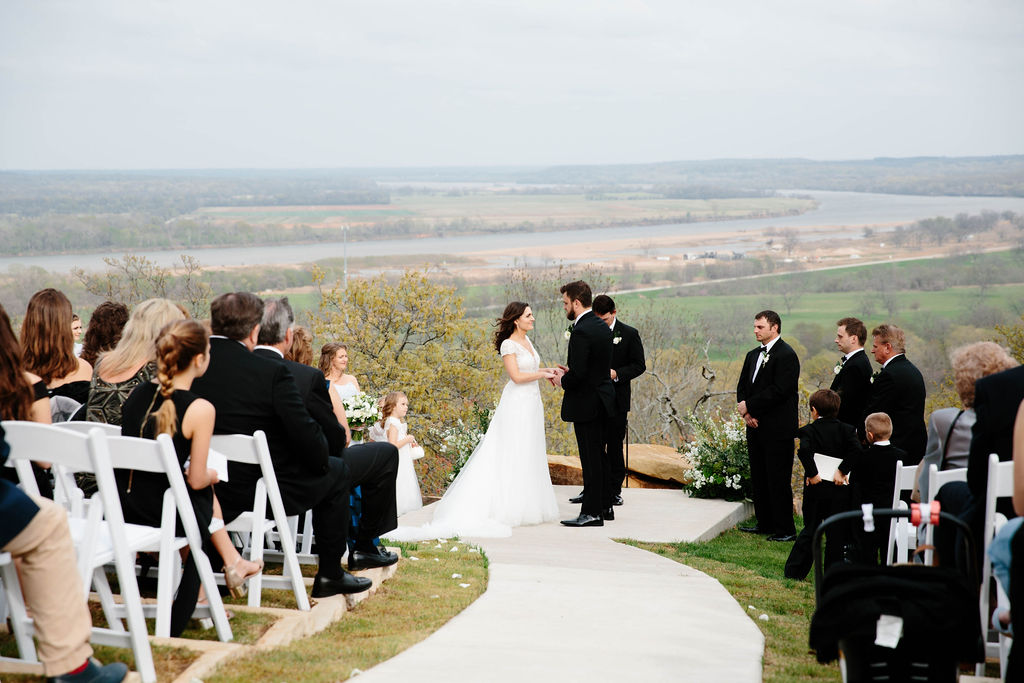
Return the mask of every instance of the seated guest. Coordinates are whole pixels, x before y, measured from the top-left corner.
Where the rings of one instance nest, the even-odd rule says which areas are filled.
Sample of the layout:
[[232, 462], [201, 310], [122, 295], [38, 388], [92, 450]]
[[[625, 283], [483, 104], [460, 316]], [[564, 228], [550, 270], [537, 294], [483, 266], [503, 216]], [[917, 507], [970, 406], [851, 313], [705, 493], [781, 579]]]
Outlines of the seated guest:
[[21, 330], [21, 346], [26, 370], [39, 376], [45, 383], [51, 397], [65, 396], [83, 405], [87, 400], [92, 372], [92, 366], [74, 355], [71, 327], [72, 309], [70, 302], [64, 294], [56, 289], [48, 288], [36, 292], [30, 299]]
[[[861, 503], [871, 503], [875, 508], [888, 509], [892, 507], [897, 462], [905, 462], [906, 452], [894, 446], [890, 441], [893, 429], [889, 416], [884, 413], [874, 413], [866, 417], [865, 424], [865, 432], [869, 446], [862, 455], [857, 473], [858, 496]], [[876, 525], [876, 530], [871, 534], [865, 534], [862, 543], [864, 560], [872, 565], [885, 564], [889, 558], [886, 557], [890, 525], [883, 523]]]
[[[123, 404], [122, 435], [154, 439], [164, 433], [171, 435], [179, 462], [183, 468], [189, 463], [184, 475], [193, 509], [208, 556], [219, 553], [224, 563], [225, 582], [232, 595], [241, 597], [243, 582], [262, 571], [262, 565], [244, 560], [230, 540], [222, 522], [211, 536], [210, 528], [213, 518], [223, 519], [212, 485], [218, 482], [216, 470], [206, 468], [215, 415], [213, 406], [190, 391], [194, 379], [204, 373], [209, 362], [208, 336], [201, 324], [190, 319], [168, 323], [159, 333], [155, 342], [158, 383], [146, 382], [138, 386]], [[164, 474], [118, 469], [115, 474], [126, 522], [161, 527], [162, 500], [169, 483]], [[171, 614], [171, 636], [179, 636], [194, 611], [199, 591], [199, 579], [194, 558], [189, 556]], [[183, 536], [179, 521], [177, 534]]]
[[928, 439], [925, 456], [918, 468], [913, 499], [917, 501], [928, 500], [928, 470], [931, 464], [937, 465], [939, 470], [966, 468], [971, 439], [971, 431], [975, 422], [974, 401], [975, 383], [979, 378], [1017, 366], [1016, 361], [1000, 346], [993, 342], [978, 342], [955, 349], [950, 356], [954, 379], [954, 385], [960, 399], [962, 408], [949, 407], [935, 410], [929, 418], [928, 429]]
[[115, 348], [99, 357], [93, 371], [92, 384], [86, 407], [85, 420], [92, 422], [97, 422], [120, 426], [122, 405], [136, 387], [152, 381], [156, 373], [155, 353], [158, 334], [168, 323], [186, 318], [173, 301], [155, 297], [138, 304], [132, 313]]
[[882, 368], [872, 383], [866, 407], [866, 414], [881, 412], [888, 414], [893, 424], [892, 444], [908, 454], [904, 465], [917, 465], [924, 456], [927, 440], [924, 416], [926, 389], [922, 374], [905, 355], [905, 333], [896, 325], [884, 324], [872, 330], [872, 354]]
[[[1011, 627], [1013, 613], [1024, 613], [1024, 533], [1019, 528], [1011, 540], [1011, 555], [1007, 590], [1010, 602], [1010, 613], [1001, 615], [1000, 624], [1005, 628]], [[1015, 511], [1019, 516], [1024, 515], [1024, 463], [1024, 401], [1018, 408], [1013, 432], [1012, 445], [1014, 463], [1014, 483], [1013, 502]], [[1020, 661], [1024, 654], [1024, 647], [1017, 649], [1014, 638], [1009, 655], [1005, 681], [1020, 680], [1024, 673], [1024, 662]]]
[[267, 300], [254, 354], [285, 365], [291, 372], [309, 413], [322, 429], [327, 439], [330, 454], [341, 458], [346, 465], [348, 488], [360, 487], [362, 498], [362, 511], [349, 564], [350, 570], [389, 565], [397, 561], [397, 556], [376, 545], [373, 539], [397, 526], [396, 478], [399, 467], [398, 449], [387, 443], [356, 444], [346, 448], [347, 434], [331, 408], [328, 387], [321, 370], [284, 359], [284, 352], [293, 341], [294, 315], [287, 298]]
[[[47, 424], [51, 422], [49, 399], [45, 385], [39, 377], [24, 370], [21, 348], [11, 326], [9, 318], [4, 308], [0, 304], [0, 420], [17, 420], [37, 422]], [[46, 462], [31, 462], [40, 494], [47, 498], [53, 498], [53, 486], [48, 471], [50, 464]], [[0, 478], [17, 483], [17, 475], [13, 469], [0, 467]]]
[[294, 339], [291, 347], [286, 354], [286, 359], [300, 364], [313, 366], [313, 359], [312, 336], [306, 328], [302, 326], [296, 326], [294, 329]]
[[[957, 515], [971, 528], [975, 538], [981, 538], [984, 524], [984, 511], [987, 488], [989, 455], [994, 452], [1002, 462], [1013, 458], [1013, 428], [1018, 408], [1024, 397], [1024, 365], [979, 378], [975, 383], [974, 398], [975, 423], [973, 427], [967, 466], [967, 482], [954, 482], [944, 485], [937, 495], [944, 511]], [[936, 546], [943, 563], [956, 556], [961, 544], [957, 542], [957, 533], [948, 525], [939, 525], [936, 530]], [[997, 510], [1010, 518], [1015, 517], [1013, 506], [999, 500]]]
[[[814, 535], [822, 521], [831, 515], [851, 509], [851, 498], [848, 487], [849, 475], [856, 465], [861, 451], [855, 428], [837, 420], [841, 398], [833, 390], [823, 389], [813, 393], [809, 399], [812, 422], [798, 430], [799, 444], [798, 456], [804, 468], [805, 485], [803, 503], [804, 526], [796, 541], [786, 562], [784, 573], [786, 577], [801, 580], [805, 578], [813, 563], [811, 548]], [[825, 554], [825, 568], [842, 559], [844, 548], [849, 541], [849, 534], [840, 525], [827, 532]], [[826, 481], [819, 475], [815, 455], [824, 455], [841, 460], [831, 479]]]
[[[347, 471], [342, 458], [330, 457], [328, 442], [321, 427], [306, 408], [292, 373], [286, 365], [254, 354], [263, 313], [263, 302], [252, 293], [239, 292], [220, 295], [211, 304], [211, 360], [207, 372], [193, 383], [193, 392], [211, 402], [216, 409], [215, 434], [252, 434], [259, 429], [265, 432], [285, 509], [289, 515], [299, 515], [312, 508], [313, 523], [319, 554], [319, 562], [312, 593], [313, 597], [361, 592], [371, 587], [370, 579], [350, 575], [341, 568], [341, 558], [345, 552], [349, 516]], [[259, 466], [229, 463], [229, 481], [218, 486], [218, 495], [227, 523], [253, 507], [256, 481], [261, 477]], [[392, 529], [398, 522], [384, 519], [381, 532]]]
[[91, 316], [85, 334], [79, 357], [94, 366], [99, 355], [114, 348], [120, 339], [124, 328], [129, 318], [129, 309], [123, 304], [110, 301], [105, 301], [96, 307]]
[[[0, 479], [0, 551], [9, 553], [19, 562], [18, 573], [26, 606], [32, 616], [38, 655], [48, 680], [60, 683], [116, 683], [124, 679], [128, 671], [123, 663], [114, 663], [103, 666], [91, 658], [93, 651], [89, 644], [92, 622], [81, 580], [76, 570], [76, 558], [65, 511], [52, 501], [31, 498], [10, 482]], [[0, 468], [8, 458], [9, 448], [0, 425]]]

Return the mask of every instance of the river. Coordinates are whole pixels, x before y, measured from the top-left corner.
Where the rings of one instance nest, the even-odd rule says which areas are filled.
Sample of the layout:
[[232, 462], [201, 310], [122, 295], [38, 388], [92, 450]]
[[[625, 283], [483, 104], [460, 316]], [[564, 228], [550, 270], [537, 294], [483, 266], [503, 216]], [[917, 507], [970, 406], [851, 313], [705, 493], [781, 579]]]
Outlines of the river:
[[[347, 248], [348, 257], [430, 254], [464, 254], [499, 250], [510, 253], [520, 249], [522, 257], [540, 249], [571, 254], [573, 244], [619, 239], [635, 234], [638, 239], [709, 234], [736, 231], [760, 231], [770, 227], [849, 226], [853, 236], [863, 227], [909, 222], [935, 216], [953, 216], [959, 213], [977, 214], [984, 210], [1024, 212], [1024, 197], [946, 197], [817, 191], [798, 191], [819, 201], [819, 209], [801, 215], [775, 218], [658, 225], [628, 226], [563, 231], [456, 236], [440, 238], [411, 238], [349, 242]], [[270, 264], [300, 264], [344, 256], [346, 246], [341, 242], [327, 243], [196, 249], [189, 250], [205, 268]], [[52, 272], [69, 272], [73, 266], [95, 271], [105, 269], [104, 257], [123, 257], [124, 250], [115, 252], [14, 257], [0, 256], [0, 270], [7, 270], [13, 265], [38, 266]], [[142, 250], [133, 252], [165, 266], [180, 264], [179, 255], [187, 250]], [[505, 267], [508, 259], [495, 259], [494, 267]]]

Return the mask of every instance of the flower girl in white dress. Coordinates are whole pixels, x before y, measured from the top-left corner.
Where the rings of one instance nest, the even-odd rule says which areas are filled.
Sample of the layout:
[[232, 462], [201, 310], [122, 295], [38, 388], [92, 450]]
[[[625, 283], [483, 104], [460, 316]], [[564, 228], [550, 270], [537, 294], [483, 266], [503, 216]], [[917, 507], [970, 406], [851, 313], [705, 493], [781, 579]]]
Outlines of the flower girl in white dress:
[[422, 496], [414, 466], [412, 461], [423, 457], [423, 450], [418, 444], [414, 436], [407, 433], [408, 428], [405, 419], [409, 409], [408, 398], [403, 392], [395, 391], [388, 394], [381, 400], [381, 422], [374, 425], [370, 432], [370, 438], [374, 441], [387, 441], [399, 448], [399, 467], [396, 479], [396, 502], [399, 515], [422, 508]]

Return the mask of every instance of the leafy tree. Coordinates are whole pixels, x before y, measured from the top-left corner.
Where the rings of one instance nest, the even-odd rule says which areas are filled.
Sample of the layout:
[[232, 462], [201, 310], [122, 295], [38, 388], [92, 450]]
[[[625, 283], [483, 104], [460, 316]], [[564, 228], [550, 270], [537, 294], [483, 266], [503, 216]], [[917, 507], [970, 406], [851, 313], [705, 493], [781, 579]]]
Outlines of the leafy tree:
[[1020, 362], [1024, 364], [1024, 316], [1022, 316], [1021, 321], [1014, 325], [1002, 325], [996, 326], [997, 332], [1002, 336], [1004, 344], [1010, 352], [1013, 357]]

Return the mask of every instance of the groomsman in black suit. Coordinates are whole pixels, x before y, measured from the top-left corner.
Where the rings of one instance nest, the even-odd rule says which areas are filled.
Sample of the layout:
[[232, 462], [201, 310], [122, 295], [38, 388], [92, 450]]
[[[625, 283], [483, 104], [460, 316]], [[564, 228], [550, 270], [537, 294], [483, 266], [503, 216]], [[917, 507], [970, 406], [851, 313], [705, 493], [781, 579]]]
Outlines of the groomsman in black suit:
[[798, 427], [798, 389], [800, 366], [796, 353], [781, 337], [781, 318], [775, 311], [766, 310], [755, 314], [754, 333], [760, 345], [746, 355], [737, 386], [737, 412], [744, 418], [747, 428], [748, 455], [750, 460], [752, 496], [757, 523], [754, 527], [740, 527], [744, 531], [767, 534], [770, 541], [794, 541], [796, 536], [793, 514], [793, 496], [791, 482], [794, 457], [794, 441]]
[[875, 360], [883, 367], [872, 383], [864, 415], [879, 412], [888, 414], [893, 423], [892, 445], [906, 452], [908, 459], [903, 465], [916, 465], [923, 459], [927, 443], [927, 432], [924, 414], [926, 394], [926, 389], [922, 373], [905, 357], [905, 333], [896, 325], [884, 324], [872, 330], [873, 343], [872, 350]]
[[841, 401], [838, 416], [839, 421], [855, 427], [862, 442], [865, 438], [864, 421], [866, 405], [871, 387], [872, 365], [864, 349], [867, 333], [866, 326], [858, 318], [848, 317], [837, 321], [837, 333], [835, 342], [840, 351], [844, 354], [835, 367], [835, 377], [829, 388], [840, 395]]
[[551, 383], [564, 389], [561, 411], [561, 419], [574, 425], [584, 478], [584, 496], [579, 517], [561, 521], [563, 525], [576, 527], [591, 526], [603, 526], [605, 520], [613, 520], [613, 491], [606, 449], [605, 427], [609, 417], [616, 413], [615, 392], [610, 375], [613, 335], [609, 327], [591, 311], [592, 295], [589, 285], [581, 280], [563, 285], [560, 289], [567, 318], [572, 322], [569, 339], [567, 359], [568, 367], [561, 365]]
[[[211, 402], [216, 409], [215, 434], [252, 434], [259, 429], [265, 431], [286, 513], [294, 515], [313, 509], [313, 524], [319, 550], [319, 563], [312, 594], [315, 598], [368, 590], [372, 583], [369, 579], [348, 574], [340, 565], [345, 550], [349, 513], [346, 469], [342, 459], [329, 457], [328, 442], [321, 428], [306, 409], [292, 374], [285, 365], [253, 354], [263, 314], [263, 302], [253, 293], [238, 292], [220, 295], [211, 304], [210, 362], [206, 373], [193, 384], [192, 391]], [[226, 523], [253, 507], [256, 483], [261, 476], [259, 466], [229, 463], [229, 481], [217, 484], [217, 495]]]
[[254, 354], [284, 364], [292, 373], [309, 413], [322, 428], [328, 441], [330, 455], [341, 458], [346, 466], [349, 488], [361, 487], [363, 510], [354, 547], [349, 556], [348, 566], [351, 571], [391, 565], [398, 561], [398, 556], [375, 544], [372, 539], [397, 527], [397, 510], [395, 481], [399, 462], [398, 449], [389, 443], [370, 443], [347, 446], [347, 434], [334, 413], [326, 379], [320, 369], [285, 359], [284, 354], [291, 348], [294, 331], [294, 313], [286, 297], [267, 300]]

